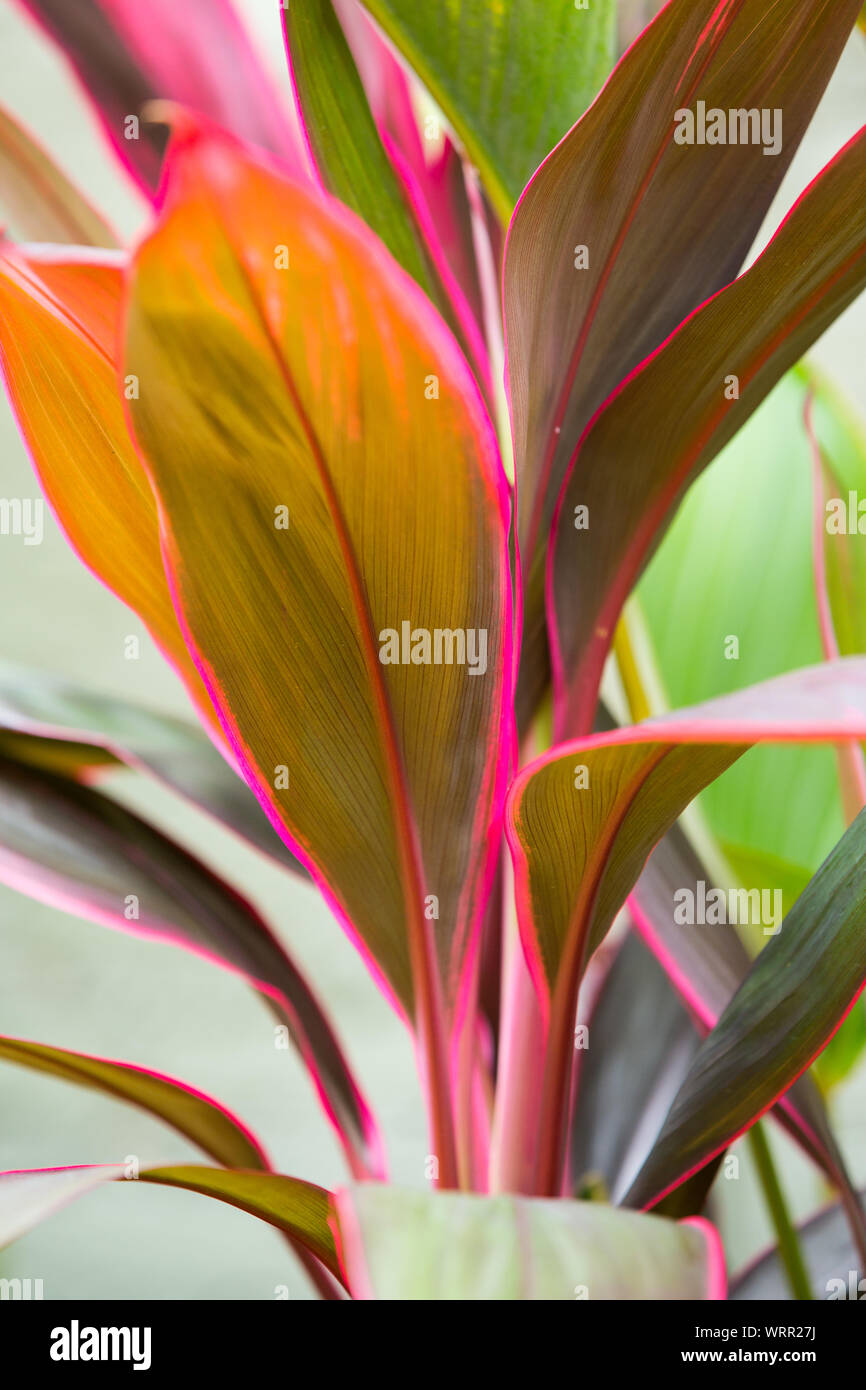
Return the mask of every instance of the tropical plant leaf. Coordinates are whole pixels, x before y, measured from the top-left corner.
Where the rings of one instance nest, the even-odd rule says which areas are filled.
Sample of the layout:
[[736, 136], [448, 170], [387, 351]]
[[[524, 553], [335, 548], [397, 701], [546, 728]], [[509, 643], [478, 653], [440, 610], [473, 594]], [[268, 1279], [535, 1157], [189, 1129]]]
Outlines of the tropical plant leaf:
[[503, 223], [507, 223], [518, 197], [538, 164], [587, 107], [610, 69], [614, 52], [615, 6], [611, 0], [596, 0], [587, 8], [578, 9], [572, 0], [548, 0], [542, 9], [532, 0], [513, 0], [506, 6], [494, 0], [464, 0], [460, 6], [423, 6], [412, 0], [363, 0], [369, 10], [428, 87], [482, 174], [490, 197]]
[[127, 1062], [119, 1062], [0, 1034], [0, 1058], [58, 1078], [95, 1089], [115, 1098], [137, 1105], [171, 1126], [218, 1162], [228, 1167], [270, 1169], [270, 1165], [259, 1143], [247, 1128], [217, 1101], [181, 1081]]
[[[127, 338], [127, 365], [146, 385], [130, 412], [165, 518], [164, 554], [179, 611], [236, 756], [263, 804], [405, 1009], [413, 1013], [439, 1064], [438, 1100], [445, 1082], [435, 957], [451, 1004], [460, 993], [493, 870], [496, 824], [510, 751], [510, 586], [507, 550], [508, 501], [492, 430], [465, 360], [424, 296], [364, 226], [340, 204], [281, 178], [226, 138], [188, 123], [177, 136], [165, 211], [135, 259]], [[272, 255], [274, 225], [286, 227], [291, 243], [290, 269]], [[399, 644], [420, 631], [413, 662]]]
[[[803, 411], [812, 380], [799, 370], [788, 374], [689, 492], [640, 581], [636, 594], [664, 694], [671, 708], [698, 703], [824, 659], [816, 610], [812, 557], [813, 489]], [[844, 831], [836, 762], [831, 748], [785, 746], [760, 748], [707, 789], [700, 798], [701, 814], [734, 870], [739, 867], [748, 886], [785, 887], [795, 897]], [[815, 426], [852, 469], [850, 486], [856, 487], [856, 445], [821, 388], [815, 400]], [[857, 587], [846, 594], [844, 606], [853, 616], [866, 601], [866, 572], [860, 601]], [[843, 655], [854, 654], [859, 648], [846, 644]], [[748, 489], [749, 505], [743, 506], [744, 489]]]
[[[361, 78], [380, 137], [420, 225], [424, 228], [429, 251], [436, 256], [443, 282], [450, 283], [447, 265], [481, 327], [485, 323], [468, 187], [473, 181], [466, 174], [462, 157], [408, 68], [402, 63], [366, 10], [355, 0], [332, 0]], [[496, 261], [502, 230], [492, 213], [483, 217], [490, 233]]]
[[93, 253], [87, 260], [82, 249], [25, 250], [0, 241], [0, 364], [22, 435], [29, 447], [42, 488], [69, 541], [82, 560], [113, 592], [138, 613], [217, 733], [219, 726], [181, 634], [162, 564], [156, 503], [127, 431], [115, 366], [123, 262], [109, 252]]
[[860, 525], [866, 530], [866, 521], [858, 509], [860, 500], [866, 496], [866, 437], [862, 424], [820, 377], [802, 374], [803, 388], [808, 391], [811, 404], [809, 423], [812, 439], [819, 454], [824, 476], [823, 542], [826, 585], [834, 638], [841, 656], [866, 651], [866, 622], [863, 609], [866, 592], [866, 561]]
[[565, 1106], [573, 1049], [573, 1024], [579, 982], [588, 961], [638, 877], [649, 852], [695, 795], [755, 742], [860, 738], [866, 725], [866, 661], [850, 658], [787, 676], [668, 717], [561, 745], [520, 772], [509, 795], [505, 824], [515, 869], [518, 915], [527, 961], [549, 1024], [548, 1057], [539, 1148], [540, 1180], [544, 1192], [556, 1191], [563, 1151]]
[[222, 1200], [278, 1227], [324, 1265], [336, 1279], [342, 1279], [329, 1219], [333, 1216], [331, 1193], [315, 1185], [295, 1178], [272, 1173], [219, 1169], [194, 1165], [142, 1168], [133, 1180], [120, 1164], [0, 1172], [0, 1248], [9, 1244], [68, 1203], [109, 1181], [141, 1181], [186, 1189]]
[[304, 870], [274, 830], [249, 788], [197, 726], [172, 716], [35, 671], [2, 663], [0, 667], [0, 750], [5, 756], [69, 776], [84, 777], [99, 769], [127, 765], [153, 775], [285, 867], [303, 875]]
[[[768, 394], [777, 381], [866, 285], [866, 126], [807, 189], [765, 251], [745, 274], [705, 304], [624, 384], [584, 434], [565, 485], [550, 560], [549, 621], [559, 730], [590, 727], [598, 682], [621, 608], [690, 483], [712, 460]], [[575, 506], [588, 507], [590, 529], [575, 530]], [[661, 428], [658, 402], [671, 402]]]
[[[822, 547], [816, 539], [815, 492], [805, 418], [807, 412], [825, 462], [829, 494], [848, 508], [849, 490], [866, 496], [866, 448], [856, 424], [815, 373], [800, 367], [788, 375], [689, 492], [641, 580], [636, 596], [664, 694], [672, 706], [688, 705], [823, 659], [834, 647], [845, 655], [866, 650], [866, 633], [860, 615], [866, 607], [866, 571], [858, 534], [824, 534]], [[727, 772], [700, 796], [702, 814], [739, 886], [782, 891], [786, 912], [864, 801], [849, 770], [861, 753], [855, 744], [838, 748], [763, 746]], [[822, 1086], [834, 1085], [853, 1064], [864, 1040], [866, 1010], [859, 1004], [816, 1063]], [[817, 612], [827, 604], [816, 581], [813, 548], [824, 549], [833, 642], [829, 649], [823, 642]], [[840, 797], [840, 768], [847, 795]]]
[[866, 878], [864, 846], [866, 810], [848, 830], [785, 919], [778, 934], [768, 943], [710, 1034], [701, 1045], [652, 1150], [625, 1200], [640, 1206], [656, 1201], [758, 1119], [811, 1063], [849, 1011], [866, 983]]
[[55, 739], [22, 733], [7, 729], [0, 729], [0, 757], [17, 762], [21, 762], [66, 777], [87, 782], [107, 770], [116, 769], [122, 766], [121, 761], [103, 747], [70, 740]]
[[408, 192], [384, 146], [332, 0], [309, 0], [302, 6], [290, 6], [282, 12], [291, 69], [315, 163], [327, 188], [367, 223], [378, 234], [393, 255], [435, 303], [466, 346], [485, 383], [488, 375], [485, 346], [470, 308], [442, 256], [437, 253], [435, 235], [426, 240], [409, 204]]
[[135, 0], [77, 0], [71, 5], [64, 0], [18, 0], [62, 50], [93, 103], [104, 130], [117, 155], [147, 194], [157, 191], [166, 131], [139, 121], [146, 104], [157, 97], [180, 102], [236, 132], [241, 137], [278, 154], [298, 170], [306, 169], [294, 125], [250, 44], [230, 0], [188, 0], [180, 7], [168, 0], [151, 0], [145, 8]]
[[0, 212], [10, 220], [12, 232], [21, 239], [48, 242], [66, 242], [110, 248], [118, 246], [116, 235], [35, 139], [8, 111], [0, 107]]
[[383, 146], [361, 80], [331, 0], [309, 0], [304, 6], [290, 6], [282, 12], [292, 75], [316, 166], [329, 190], [351, 208], [379, 235], [396, 259], [429, 295], [433, 291], [429, 264], [406, 203], [403, 191]]
[[612, 1202], [616, 1203], [638, 1170], [685, 1075], [700, 1039], [691, 1016], [678, 998], [667, 975], [638, 937], [630, 932], [606, 976], [589, 1021], [589, 1046], [578, 1054], [576, 1091], [569, 1150], [572, 1195], [579, 1196], [587, 1182], [600, 1178]]
[[[820, 1299], [834, 1301], [853, 1299], [862, 1300], [866, 1290], [861, 1259], [851, 1243], [844, 1207], [839, 1203], [834, 1203], [816, 1214], [800, 1226], [798, 1232], [799, 1243], [810, 1278], [810, 1283]], [[790, 1284], [777, 1248], [773, 1247], [760, 1256], [737, 1275], [731, 1284], [729, 1298], [735, 1301], [779, 1301], [792, 1299]], [[866, 1210], [866, 1190], [859, 1194], [858, 1200]]]
[[618, 11], [618, 38], [620, 50], [623, 51], [630, 46], [668, 0], [619, 0]]
[[537, 1200], [507, 1196], [492, 1197], [450, 1192], [414, 1192], [376, 1184], [335, 1193], [339, 1227], [339, 1246], [350, 1292], [357, 1299], [442, 1300], [642, 1300], [720, 1299], [725, 1297], [724, 1260], [717, 1234], [705, 1221], [676, 1222], [624, 1212], [599, 1203]]
[[[703, 884], [704, 893], [715, 886], [711, 875], [700, 861], [679, 826], [673, 826], [655, 848], [629, 898], [629, 913], [638, 932], [664, 969], [704, 1036], [713, 1028], [752, 965], [735, 925], [699, 926], [677, 921], [677, 895], [684, 890], [694, 893], [696, 903]], [[866, 1250], [866, 1219], [860, 1209], [847, 1166], [831, 1127], [823, 1100], [810, 1072], [801, 1075], [773, 1108], [773, 1116], [843, 1193], [857, 1242]], [[847, 1026], [847, 1019], [822, 1055], [819, 1064]], [[764, 883], [760, 876], [741, 879], [741, 883]], [[756, 748], [749, 753], [750, 759], [764, 750]], [[805, 884], [799, 887], [790, 905], [795, 901]]]
[[[594, 414], [617, 387], [701, 302], [734, 279], [809, 123], [856, 18], [857, 0], [671, 0], [624, 57], [598, 99], [539, 169], [524, 193], [509, 231], [504, 280], [504, 303], [515, 458], [518, 530], [525, 589], [521, 698], [523, 723], [535, 707], [547, 680], [544, 619], [545, 553], [556, 504], [576, 447]], [[676, 112], [693, 110], [699, 100], [712, 109], [782, 112], [782, 149], [766, 158], [762, 143], [678, 144]], [[578, 494], [584, 477], [617, 506], [624, 486], [613, 466], [598, 469], [584, 456], [574, 476]], [[572, 547], [583, 557], [609, 534], [605, 514], [593, 494], [588, 531], [571, 532]], [[671, 400], [671, 419], [678, 417], [679, 384], [656, 395], [651, 438], [669, 443], [658, 414]], [[601, 570], [591, 600], [565, 593], [577, 606], [580, 621], [606, 587]], [[713, 385], [742, 366], [742, 355], [729, 351], [721, 377], [713, 365]], [[848, 203], [840, 212], [838, 236], [856, 216]], [[638, 477], [648, 472], [642, 448], [634, 464]], [[626, 513], [612, 530], [626, 535]]]
[[382, 1174], [381, 1144], [375, 1124], [324, 1013], [297, 968], [252, 905], [186, 851], [119, 804], [89, 788], [22, 765], [0, 761], [0, 880], [24, 893], [107, 926], [185, 947], [244, 976], [262, 993], [299, 1050], [355, 1173]]

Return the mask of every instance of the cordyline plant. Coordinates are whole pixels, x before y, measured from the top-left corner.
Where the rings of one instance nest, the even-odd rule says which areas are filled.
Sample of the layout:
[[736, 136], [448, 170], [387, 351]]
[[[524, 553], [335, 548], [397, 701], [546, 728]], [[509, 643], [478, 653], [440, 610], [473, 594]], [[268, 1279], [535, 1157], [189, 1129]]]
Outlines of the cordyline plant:
[[[139, 1180], [196, 1190], [240, 1207], [283, 1230], [323, 1298], [725, 1298], [725, 1252], [705, 1213], [715, 1177], [736, 1175], [730, 1145], [747, 1130], [778, 1245], [737, 1280], [733, 1296], [837, 1296], [819, 1277], [866, 1270], [866, 1224], [824, 1105], [861, 1050], [866, 959], [866, 780], [858, 741], [866, 740], [865, 571], [854, 483], [866, 470], [855, 428], [800, 357], [866, 286], [866, 127], [812, 181], [749, 270], [742, 267], [860, 13], [860, 0], [671, 0], [666, 6], [529, 0], [297, 0], [280, 11], [298, 111], [286, 113], [226, 0], [23, 0], [86, 87], [113, 147], [154, 208], [145, 236], [129, 250], [10, 115], [0, 125], [3, 195], [11, 230], [0, 246], [0, 345], [7, 390], [49, 505], [79, 557], [143, 622], [184, 682], [204, 730], [7, 667], [0, 684], [0, 877], [18, 890], [108, 925], [180, 944], [250, 979], [300, 1052], [345, 1153], [351, 1181], [337, 1193], [273, 1171], [258, 1140], [216, 1100], [147, 1068], [3, 1036], [0, 1057], [140, 1105], [199, 1146], [216, 1166], [141, 1166]], [[252, 905], [190, 854], [91, 784], [120, 762], [156, 775], [319, 889], [414, 1039], [430, 1128], [417, 1191], [388, 1185], [382, 1135], [323, 1008]], [[780, 544], [779, 574], [806, 558], [811, 656], [796, 593], [751, 585], [741, 613], [764, 615], [749, 646], [776, 663], [755, 683], [716, 674], [712, 700], [676, 700], [693, 666], [680, 623], [684, 583], [708, 624], [719, 586], [736, 591], [747, 487], [767, 532], [759, 490], [772, 445], [742, 472], [740, 491], [689, 489], [783, 379], [798, 423], [774, 486], [788, 494], [802, 456], [811, 501], [804, 544]], [[771, 851], [789, 783], [766, 816], [773, 777], [678, 824], [692, 801], [757, 744], [830, 744], [832, 803], [850, 826], [799, 875]], [[6, 1173], [0, 1180], [0, 1236], [9, 1240], [73, 1197], [129, 1171], [108, 1165]], [[821, 1172], [835, 1202], [797, 1234], [758, 1118], [769, 1112]], [[735, 521], [723, 572], [706, 571], [699, 510], [706, 500]], [[846, 1268], [824, 1270], [831, 1235]], [[631, 44], [615, 66], [618, 18]]]

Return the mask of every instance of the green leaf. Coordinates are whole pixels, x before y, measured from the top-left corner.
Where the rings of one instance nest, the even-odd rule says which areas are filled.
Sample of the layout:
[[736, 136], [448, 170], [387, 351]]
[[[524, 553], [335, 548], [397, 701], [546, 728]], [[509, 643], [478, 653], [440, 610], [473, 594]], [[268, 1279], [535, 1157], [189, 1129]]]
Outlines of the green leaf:
[[[790, 373], [690, 490], [636, 591], [665, 694], [672, 708], [694, 704], [822, 660], [813, 578], [812, 549], [813, 496], [808, 444], [802, 420], [807, 387], [800, 373]], [[742, 870], [744, 887], [784, 887], [794, 875], [803, 887], [844, 831], [835, 758], [832, 749], [791, 745], [758, 747], [702, 794], [699, 805], [711, 831]], [[768, 856], [766, 881], [756, 855]], [[737, 638], [735, 660], [725, 643]]]
[[649, 1157], [626, 1198], [630, 1205], [645, 1206], [658, 1200], [758, 1119], [811, 1063], [860, 995], [866, 981], [866, 814], [864, 810], [832, 852], [756, 962], [710, 1034], [701, 1045]]
[[724, 1266], [717, 1235], [705, 1222], [678, 1223], [618, 1210], [599, 1203], [441, 1192], [413, 1192], [376, 1184], [336, 1193], [341, 1250], [350, 1290], [354, 1298], [384, 1300], [464, 1301], [693, 1300], [724, 1298]]
[[[805, 402], [812, 393], [814, 424], [828, 470], [837, 479], [829, 492], [847, 502], [849, 489], [866, 497], [866, 449], [859, 428], [825, 385], [803, 367], [789, 374], [690, 491], [639, 585], [638, 598], [664, 692], [674, 706], [694, 703], [823, 659], [815, 595], [813, 548], [814, 507], [812, 463], [804, 419]], [[699, 799], [703, 815], [741, 887], [782, 890], [786, 912], [844, 830], [837, 757], [830, 749], [788, 746], [757, 748], [709, 787]], [[835, 637], [843, 655], [866, 650], [866, 550], [858, 533], [823, 536]], [[866, 1012], [860, 1003], [816, 1063], [821, 1085], [831, 1087], [845, 1076], [866, 1043]], [[731, 637], [737, 637], [736, 660], [725, 659]]]
[[282, 12], [296, 91], [319, 173], [328, 189], [356, 213], [379, 235], [396, 259], [430, 296], [436, 295], [429, 263], [396, 173], [384, 149], [357, 70], [331, 0], [304, 0], [303, 5], [293, 4]]
[[[813, 418], [815, 438], [819, 448], [824, 471], [825, 505], [823, 542], [827, 589], [835, 639], [841, 655], [866, 651], [866, 546], [860, 524], [866, 525], [862, 512], [856, 512], [857, 504], [866, 499], [866, 436], [862, 423], [822, 379], [803, 373], [803, 386], [813, 394]], [[852, 494], [857, 524], [852, 525]]]
[[129, 1063], [114, 1061], [33, 1042], [0, 1035], [0, 1058], [64, 1080], [95, 1089], [109, 1096], [135, 1104], [170, 1125], [218, 1162], [227, 1166], [268, 1169], [270, 1165], [259, 1144], [245, 1127], [218, 1102], [180, 1081]]
[[508, 0], [461, 0], [461, 4], [426, 4], [413, 0], [364, 0], [365, 4], [429, 89], [480, 171], [500, 219], [506, 224], [523, 188], [539, 164], [586, 109], [611, 67], [615, 43], [615, 5], [612, 0], [593, 0], [587, 8], [578, 8], [572, 0]]

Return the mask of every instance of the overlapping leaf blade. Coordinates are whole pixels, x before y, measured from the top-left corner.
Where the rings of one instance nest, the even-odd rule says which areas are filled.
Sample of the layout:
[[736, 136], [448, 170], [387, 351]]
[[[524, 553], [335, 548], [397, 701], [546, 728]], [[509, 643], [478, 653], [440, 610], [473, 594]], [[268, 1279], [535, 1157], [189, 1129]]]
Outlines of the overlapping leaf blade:
[[[143, 1168], [134, 1180], [182, 1188], [222, 1200], [278, 1227], [324, 1265], [336, 1279], [342, 1278], [329, 1220], [334, 1216], [331, 1194], [316, 1185], [285, 1175], [239, 1170], [227, 1170], [194, 1165]], [[90, 1165], [64, 1168], [11, 1171], [0, 1173], [0, 1248], [12, 1242], [64, 1206], [106, 1182], [131, 1180], [122, 1165]]]
[[[540, 1156], [542, 1191], [555, 1191], [564, 1140], [564, 1115], [577, 991], [585, 966], [637, 879], [648, 854], [693, 797], [756, 741], [861, 739], [866, 723], [866, 664], [857, 657], [776, 680], [662, 719], [562, 745], [518, 774], [509, 796], [506, 826], [515, 869], [520, 928], [528, 963], [550, 1022]], [[824, 1040], [832, 1033], [838, 1019], [826, 1029]]]
[[180, 7], [171, 0], [152, 0], [144, 7], [134, 0], [18, 0], [61, 48], [94, 104], [105, 133], [122, 161], [148, 194], [156, 193], [165, 143], [165, 130], [141, 121], [143, 107], [158, 97], [183, 103], [286, 159], [295, 170], [304, 168], [297, 132], [245, 33], [230, 0], [188, 0]]
[[[286, 182], [218, 134], [190, 125], [179, 132], [165, 214], [135, 260], [126, 363], [144, 385], [130, 412], [164, 512], [164, 553], [184, 623], [239, 761], [275, 824], [301, 854], [408, 1010], [437, 950], [449, 995], [455, 996], [483, 894], [508, 746], [509, 619], [504, 486], [490, 426], [464, 360], [426, 299], [356, 219], [336, 202]], [[475, 677], [457, 649], [452, 664], [383, 664], [383, 633], [402, 634], [404, 622], [414, 630], [476, 633], [487, 654]], [[272, 226], [287, 228], [290, 268], [274, 265]], [[439, 918], [423, 918], [429, 894], [437, 900]], [[281, 510], [291, 514], [286, 529], [274, 524]]]
[[268, 1169], [270, 1165], [259, 1143], [240, 1121], [213, 1099], [178, 1080], [130, 1063], [114, 1061], [26, 1040], [0, 1035], [0, 1059], [21, 1065], [54, 1077], [92, 1088], [146, 1110], [174, 1128], [218, 1162], [227, 1166]]
[[507, 223], [516, 200], [538, 164], [586, 108], [609, 70], [613, 55], [615, 7], [609, 0], [598, 0], [579, 11], [571, 0], [547, 0], [542, 8], [533, 0], [512, 0], [507, 6], [492, 0], [462, 0], [461, 5], [423, 6], [412, 0], [363, 0], [369, 10], [432, 92], [481, 172], [500, 218]]
[[[690, 490], [629, 603], [638, 603], [664, 695], [672, 707], [691, 704], [817, 661], [835, 649], [844, 655], [866, 650], [866, 633], [862, 621], [866, 584], [862, 538], [848, 527], [849, 491], [866, 492], [866, 451], [855, 421], [812, 370], [801, 366], [784, 379]], [[730, 880], [750, 889], [782, 889], [786, 912], [864, 801], [856, 770], [862, 756], [855, 744], [837, 748], [763, 746], [733, 768], [701, 795], [700, 810], [730, 869]], [[818, 1059], [821, 1084], [834, 1084], [851, 1066], [864, 1039], [866, 1012], [861, 1004]], [[836, 534], [818, 487], [805, 422], [807, 415], [822, 458], [828, 497], [845, 510], [844, 533]], [[823, 550], [828, 582], [815, 584]], [[820, 630], [829, 623], [831, 642], [827, 647]]]
[[384, 149], [359, 76], [331, 0], [309, 0], [305, 5], [286, 8], [283, 18], [293, 78], [317, 167], [327, 187], [376, 231], [405, 270], [430, 294], [433, 288], [429, 264], [410, 215], [401, 186]]
[[626, 1199], [631, 1205], [646, 1205], [658, 1199], [751, 1125], [809, 1065], [856, 1001], [866, 980], [866, 814], [864, 810], [842, 838], [785, 919], [781, 929], [756, 960], [743, 983], [697, 1053], [654, 1146]]
[[273, 829], [248, 787], [197, 726], [145, 707], [102, 694], [34, 670], [13, 667], [0, 664], [0, 750], [9, 758], [73, 776], [89, 775], [93, 769], [126, 765], [152, 774], [279, 863], [299, 874], [304, 870]]
[[[810, 1276], [812, 1286], [818, 1298], [833, 1301], [863, 1298], [866, 1287], [861, 1281], [864, 1277], [860, 1257], [851, 1244], [845, 1213], [841, 1204], [835, 1203], [814, 1215], [798, 1229], [798, 1239]], [[729, 1298], [738, 1301], [775, 1301], [791, 1299], [790, 1286], [778, 1250], [774, 1247], [754, 1261], [732, 1281]], [[857, 1195], [861, 1206], [866, 1205], [866, 1191]]]
[[316, 166], [327, 188], [357, 213], [379, 235], [393, 255], [436, 304], [467, 349], [482, 381], [486, 383], [489, 373], [484, 342], [470, 308], [437, 243], [434, 227], [425, 238], [405, 181], [401, 179], [380, 134], [332, 0], [307, 0], [304, 6], [293, 6], [284, 11], [284, 23], [292, 72]]
[[[691, 705], [823, 660], [815, 600], [812, 551], [813, 487], [803, 413], [809, 382], [799, 371], [789, 374], [691, 488], [640, 581], [637, 597], [665, 697], [671, 708]], [[701, 795], [701, 814], [733, 869], [742, 869], [744, 886], [785, 886], [799, 892], [844, 830], [836, 760], [831, 748], [767, 746], [757, 750]], [[823, 394], [815, 400], [815, 419], [836, 454], [840, 422], [827, 416]], [[828, 562], [836, 539], [853, 558], [856, 539], [826, 536]], [[853, 616], [861, 609], [856, 590], [844, 602]], [[858, 486], [852, 469], [850, 486]]]
[[244, 976], [261, 992], [298, 1047], [355, 1172], [382, 1173], [381, 1145], [375, 1124], [324, 1013], [299, 971], [253, 907], [193, 856], [122, 806], [92, 789], [24, 765], [4, 761], [0, 763], [0, 880], [30, 896], [115, 928], [183, 946]]
[[0, 361], [10, 399], [45, 493], [72, 546], [95, 575], [140, 615], [161, 649], [176, 668], [205, 719], [219, 732], [214, 712], [180, 633], [162, 563], [156, 506], [151, 489], [129, 437], [123, 415], [122, 388], [117, 381], [115, 358], [123, 262], [108, 252], [86, 256], [82, 250], [27, 251], [0, 242]]
[[368, 1185], [336, 1193], [341, 1256], [352, 1296], [359, 1299], [442, 1300], [541, 1300], [716, 1299], [724, 1297], [724, 1263], [717, 1235], [705, 1221], [677, 1223], [617, 1210], [598, 1203], [535, 1200], [508, 1196], [486, 1197], [469, 1194], [412, 1192], [382, 1185]]
[[7, 111], [0, 107], [0, 209], [4, 222], [8, 218], [13, 233], [21, 239], [44, 242], [67, 242], [111, 248], [117, 246], [117, 239], [108, 225], [24, 127]]
[[605, 979], [589, 1022], [589, 1048], [579, 1054], [577, 1087], [569, 1150], [572, 1195], [579, 1196], [585, 1183], [600, 1177], [611, 1200], [616, 1202], [636, 1172], [685, 1073], [699, 1040], [692, 1018], [678, 998], [666, 974], [635, 934], [629, 933]]
[[[560, 730], [589, 728], [602, 668], [622, 605], [690, 483], [711, 462], [787, 370], [866, 286], [866, 127], [811, 184], [763, 254], [745, 274], [699, 309], [621, 388], [585, 433], [566, 483], [550, 558], [549, 618]], [[574, 529], [575, 506], [589, 507], [590, 529]]]
[[[677, 920], [678, 896], [684, 889], [695, 894], [696, 903], [702, 886], [705, 894], [713, 885], [712, 877], [700, 861], [679, 826], [675, 825], [654, 849], [629, 899], [630, 916], [644, 941], [657, 958], [703, 1035], [711, 1030], [751, 968], [751, 960], [739, 936], [737, 926], [731, 923], [707, 927], [696, 926]], [[866, 1220], [860, 1210], [844, 1156], [836, 1140], [820, 1093], [810, 1073], [800, 1076], [773, 1108], [773, 1116], [842, 1192], [857, 1242], [866, 1248]], [[750, 752], [750, 759], [766, 750], [757, 747]]]
[[[504, 285], [510, 395], [516, 459], [518, 527], [526, 593], [520, 707], [525, 722], [543, 691], [547, 675], [544, 624], [544, 561], [554, 508], [574, 450], [590, 419], [615, 388], [701, 302], [735, 277], [814, 111], [856, 17], [857, 0], [672, 0], [630, 49], [589, 111], [544, 163], [527, 188], [509, 230]], [[676, 111], [693, 110], [700, 99], [708, 109], [782, 112], [782, 149], [767, 158], [760, 140], [716, 145], [675, 143]], [[578, 533], [585, 546], [607, 534], [604, 514], [590, 510], [589, 532]], [[657, 399], [652, 431], [657, 436], [660, 404], [670, 399], [667, 392]], [[579, 475], [601, 484], [587, 461]], [[620, 496], [619, 481], [608, 483], [607, 498]]]

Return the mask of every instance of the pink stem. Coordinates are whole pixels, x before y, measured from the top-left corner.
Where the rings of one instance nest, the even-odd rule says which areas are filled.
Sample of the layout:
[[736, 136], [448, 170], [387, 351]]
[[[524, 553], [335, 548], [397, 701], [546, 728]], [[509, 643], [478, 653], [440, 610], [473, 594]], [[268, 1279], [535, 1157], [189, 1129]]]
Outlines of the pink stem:
[[[505, 931], [499, 1067], [491, 1144], [489, 1183], [491, 1192], [533, 1193], [542, 1088], [541, 1081], [544, 1061], [546, 1028], [539, 999], [529, 973], [515, 919], [509, 914]], [[510, 884], [506, 901], [513, 901]]]

